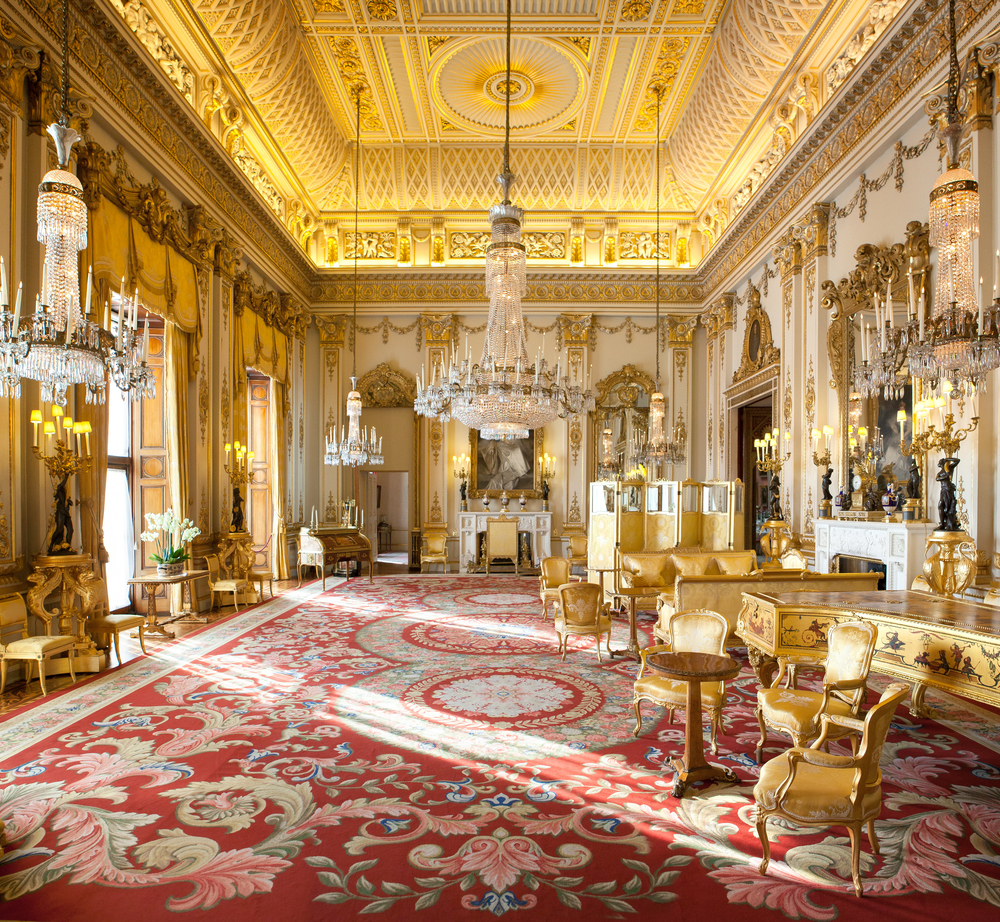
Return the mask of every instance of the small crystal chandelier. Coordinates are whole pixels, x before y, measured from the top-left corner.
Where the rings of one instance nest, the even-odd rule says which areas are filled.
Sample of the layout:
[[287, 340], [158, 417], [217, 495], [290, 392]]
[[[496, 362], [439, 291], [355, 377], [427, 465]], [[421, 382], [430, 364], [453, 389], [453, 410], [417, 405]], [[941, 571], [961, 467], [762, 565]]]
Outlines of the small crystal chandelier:
[[[666, 401], [660, 389], [660, 254], [661, 250], [660, 227], [660, 114], [662, 98], [666, 89], [664, 84], [657, 82], [648, 87], [656, 97], [657, 111], [656, 122], [655, 173], [656, 203], [656, 228], [654, 240], [654, 249], [656, 264], [654, 345], [656, 368], [656, 391], [650, 396], [649, 415], [646, 443], [640, 456], [647, 468], [650, 478], [654, 477], [660, 463], [678, 464], [684, 462], [686, 454], [684, 441], [678, 441], [676, 428], [670, 443], [666, 439], [664, 428]], [[686, 441], [686, 432], [681, 421], [681, 432]]]
[[950, 380], [953, 387], [973, 390], [985, 382], [985, 376], [1000, 365], [997, 330], [1000, 323], [1000, 306], [996, 301], [988, 310], [979, 298], [978, 316], [973, 306], [977, 301], [973, 284], [972, 241], [979, 236], [979, 200], [978, 185], [972, 173], [959, 165], [959, 144], [962, 128], [958, 102], [960, 71], [957, 51], [954, 0], [949, 0], [949, 30], [950, 62], [948, 82], [948, 124], [939, 134], [945, 145], [947, 171], [938, 178], [930, 194], [930, 243], [940, 249], [934, 307], [926, 329], [920, 329], [920, 342], [910, 350], [910, 372], [934, 386], [942, 379]]
[[34, 311], [28, 318], [21, 315], [22, 285], [18, 289], [14, 310], [10, 312], [10, 300], [5, 268], [0, 261], [0, 391], [5, 396], [19, 396], [21, 378], [39, 381], [42, 402], [65, 407], [69, 386], [85, 385], [87, 403], [105, 403], [109, 372], [121, 390], [138, 399], [155, 393], [155, 384], [145, 351], [139, 352], [134, 320], [129, 336], [123, 336], [121, 313], [117, 340], [108, 329], [102, 328], [91, 315], [91, 286], [89, 276], [85, 309], [81, 311], [77, 254], [87, 246], [87, 210], [80, 181], [68, 168], [73, 144], [81, 138], [68, 122], [68, 0], [64, 0], [62, 18], [61, 120], [47, 129], [56, 147], [59, 168], [47, 172], [40, 185], [37, 206], [38, 241], [45, 245], [41, 292], [36, 299]]
[[526, 252], [520, 236], [524, 211], [510, 202], [510, 190], [516, 178], [510, 169], [510, 82], [511, 2], [507, 0], [506, 51], [506, 114], [503, 170], [497, 178], [504, 199], [489, 210], [492, 241], [486, 252], [486, 292], [491, 301], [485, 340], [479, 364], [473, 365], [470, 353], [459, 365], [453, 349], [449, 368], [433, 366], [429, 382], [418, 379], [415, 409], [418, 414], [446, 421], [454, 417], [487, 440], [509, 440], [526, 438], [530, 430], [541, 428], [556, 418], [593, 410], [596, 404], [586, 381], [571, 384], [568, 372], [560, 375], [560, 362], [552, 374], [540, 353], [533, 367], [529, 366], [521, 299], [526, 291]]
[[348, 424], [346, 434], [342, 425], [340, 439], [337, 440], [335, 427], [331, 428], [326, 440], [325, 464], [333, 466], [341, 465], [356, 467], [367, 464], [375, 467], [384, 463], [381, 437], [377, 437], [374, 427], [362, 429], [360, 422], [362, 404], [360, 392], [356, 388], [357, 301], [358, 283], [358, 255], [360, 248], [358, 229], [358, 213], [360, 193], [360, 118], [361, 96], [365, 86], [360, 81], [351, 86], [356, 102], [356, 150], [355, 183], [354, 250], [354, 263], [351, 390], [348, 395], [346, 409]]

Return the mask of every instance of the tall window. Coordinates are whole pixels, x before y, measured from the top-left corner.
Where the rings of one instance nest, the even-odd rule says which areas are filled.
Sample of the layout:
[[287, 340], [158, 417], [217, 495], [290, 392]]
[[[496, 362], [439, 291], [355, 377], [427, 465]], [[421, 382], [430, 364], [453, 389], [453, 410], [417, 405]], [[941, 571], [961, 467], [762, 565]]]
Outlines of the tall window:
[[112, 611], [135, 608], [143, 603], [127, 582], [136, 575], [156, 567], [148, 560], [155, 547], [137, 540], [139, 533], [144, 530], [144, 517], [147, 512], [163, 512], [168, 506], [166, 423], [164, 409], [164, 342], [162, 320], [150, 313], [149, 364], [154, 373], [156, 396], [136, 404], [110, 383], [108, 398], [108, 466], [103, 520], [104, 544], [108, 552], [106, 571], [110, 607]]

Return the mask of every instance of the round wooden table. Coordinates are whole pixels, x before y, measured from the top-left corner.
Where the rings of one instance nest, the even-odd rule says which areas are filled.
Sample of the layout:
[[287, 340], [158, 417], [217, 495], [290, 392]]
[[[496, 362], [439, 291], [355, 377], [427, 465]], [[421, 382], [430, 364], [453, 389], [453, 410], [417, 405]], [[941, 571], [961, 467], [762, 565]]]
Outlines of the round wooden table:
[[739, 663], [726, 656], [701, 653], [679, 652], [663, 652], [646, 657], [646, 665], [655, 672], [673, 679], [687, 682], [685, 745], [683, 758], [670, 760], [675, 772], [672, 796], [680, 797], [689, 783], [706, 780], [723, 780], [736, 783], [739, 779], [731, 769], [709, 764], [704, 757], [701, 698], [701, 682], [722, 681], [735, 677], [740, 671]]

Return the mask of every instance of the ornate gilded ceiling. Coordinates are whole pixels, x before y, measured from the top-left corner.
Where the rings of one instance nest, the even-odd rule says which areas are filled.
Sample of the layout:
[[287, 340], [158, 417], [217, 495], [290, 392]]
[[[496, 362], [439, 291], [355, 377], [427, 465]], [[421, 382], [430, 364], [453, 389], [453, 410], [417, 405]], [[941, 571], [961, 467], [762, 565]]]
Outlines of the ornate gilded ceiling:
[[[649, 260], [654, 250], [638, 239], [650, 227], [654, 201], [652, 178], [656, 109], [650, 83], [663, 83], [661, 207], [675, 265], [693, 264], [710, 249], [906, 0], [514, 0], [511, 89], [512, 165], [519, 178], [514, 198], [531, 212], [531, 226], [555, 232], [575, 221], [595, 226], [614, 218], [637, 237], [636, 258]], [[500, 0], [101, 0], [115, 9], [221, 141], [267, 203], [320, 265], [349, 248], [343, 225], [354, 207], [351, 155], [356, 123], [351, 87], [363, 83], [360, 111], [365, 178], [360, 202], [369, 228], [397, 232], [401, 218], [472, 228], [495, 199], [504, 121], [504, 1]], [[614, 264], [618, 253], [596, 246], [599, 264]]]

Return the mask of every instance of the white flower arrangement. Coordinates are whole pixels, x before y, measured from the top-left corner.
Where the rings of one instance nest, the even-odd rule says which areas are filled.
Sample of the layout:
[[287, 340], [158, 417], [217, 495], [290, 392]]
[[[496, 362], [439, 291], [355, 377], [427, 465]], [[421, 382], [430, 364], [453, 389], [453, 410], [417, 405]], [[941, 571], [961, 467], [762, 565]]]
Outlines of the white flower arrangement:
[[150, 555], [150, 559], [159, 564], [169, 564], [182, 562], [190, 557], [184, 547], [202, 532], [190, 519], [179, 520], [169, 507], [163, 514], [149, 513], [145, 515], [146, 530], [141, 533], [141, 539], [145, 542], [155, 543], [158, 552]]

